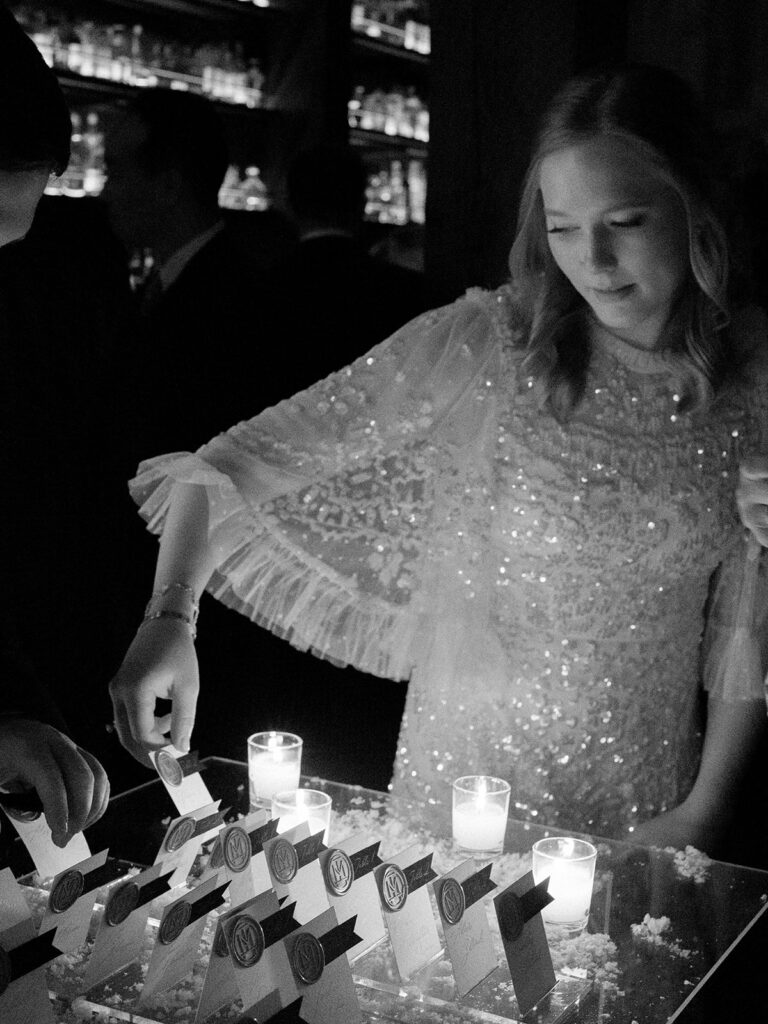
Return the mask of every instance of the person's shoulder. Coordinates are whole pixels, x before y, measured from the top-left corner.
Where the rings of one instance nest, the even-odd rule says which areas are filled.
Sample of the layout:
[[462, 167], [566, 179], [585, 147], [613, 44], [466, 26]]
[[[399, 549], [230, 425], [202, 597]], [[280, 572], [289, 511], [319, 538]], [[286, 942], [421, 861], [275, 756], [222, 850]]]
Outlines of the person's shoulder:
[[768, 374], [768, 316], [762, 307], [755, 305], [746, 305], [738, 308], [732, 313], [729, 329], [732, 348], [742, 375], [753, 381], [757, 379], [764, 385]]

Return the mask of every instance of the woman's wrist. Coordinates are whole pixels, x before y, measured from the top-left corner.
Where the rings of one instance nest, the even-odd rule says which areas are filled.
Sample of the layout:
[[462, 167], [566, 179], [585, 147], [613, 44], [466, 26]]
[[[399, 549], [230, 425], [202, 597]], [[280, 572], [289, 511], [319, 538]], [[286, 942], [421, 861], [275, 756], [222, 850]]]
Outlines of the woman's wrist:
[[193, 641], [196, 636], [196, 627], [199, 610], [199, 605], [194, 590], [190, 585], [180, 582], [173, 582], [162, 586], [154, 591], [145, 609], [144, 616], [140, 624], [139, 629], [151, 622], [156, 622], [160, 620], [171, 620], [185, 624], [188, 628]]

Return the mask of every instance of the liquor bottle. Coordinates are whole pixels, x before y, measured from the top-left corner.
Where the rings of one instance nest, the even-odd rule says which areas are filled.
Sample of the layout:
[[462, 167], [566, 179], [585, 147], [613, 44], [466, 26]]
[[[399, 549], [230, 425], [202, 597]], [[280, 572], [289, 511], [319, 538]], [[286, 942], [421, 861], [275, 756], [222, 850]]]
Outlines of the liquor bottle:
[[423, 162], [419, 160], [410, 160], [407, 175], [408, 185], [409, 220], [418, 224], [425, 224], [426, 191], [427, 187], [426, 172]]
[[260, 175], [260, 169], [256, 166], [252, 165], [245, 168], [245, 178], [240, 187], [240, 193], [244, 201], [244, 209], [251, 211], [262, 211], [267, 209], [269, 204], [267, 189]]
[[89, 111], [86, 117], [86, 128], [83, 134], [84, 165], [83, 186], [85, 194], [91, 196], [98, 195], [103, 189], [105, 182], [104, 139], [99, 123], [99, 115], [94, 111]]
[[394, 160], [391, 165], [390, 180], [390, 202], [389, 206], [390, 222], [399, 225], [407, 224], [409, 211], [407, 190], [403, 175], [402, 163]]
[[70, 161], [62, 176], [61, 183], [63, 194], [67, 196], [80, 197], [85, 195], [84, 183], [85, 163], [84, 143], [82, 128], [82, 119], [79, 113], [73, 112], [71, 115], [72, 129], [70, 155]]

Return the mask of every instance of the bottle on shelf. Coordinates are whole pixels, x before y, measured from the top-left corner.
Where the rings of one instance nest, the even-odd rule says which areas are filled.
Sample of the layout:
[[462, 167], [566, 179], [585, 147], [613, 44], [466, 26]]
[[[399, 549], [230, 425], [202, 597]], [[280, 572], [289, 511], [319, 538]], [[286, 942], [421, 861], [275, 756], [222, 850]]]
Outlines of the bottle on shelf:
[[70, 161], [61, 178], [61, 191], [65, 196], [80, 197], [85, 195], [84, 183], [86, 158], [82, 119], [80, 113], [72, 112], [71, 117], [72, 129], [70, 155]]
[[366, 191], [365, 215], [367, 219], [394, 225], [404, 225], [410, 223], [423, 224], [425, 219], [426, 189], [426, 173], [424, 161], [414, 159], [409, 161], [406, 169], [400, 160], [394, 160], [369, 175]]
[[260, 170], [255, 164], [245, 168], [245, 178], [241, 188], [241, 192], [244, 198], [244, 209], [252, 211], [265, 211], [269, 206], [266, 187], [260, 176]]
[[89, 111], [86, 116], [86, 126], [83, 136], [84, 164], [83, 187], [86, 195], [93, 196], [100, 194], [106, 181], [104, 153], [104, 137], [100, 127], [98, 113], [94, 111]]
[[417, 94], [414, 87], [410, 87], [405, 94], [402, 89], [393, 87], [387, 93], [378, 88], [367, 94], [363, 86], [357, 85], [348, 106], [348, 122], [350, 127], [368, 131], [378, 132], [394, 137], [412, 138], [422, 142], [429, 142], [429, 114], [427, 106]]

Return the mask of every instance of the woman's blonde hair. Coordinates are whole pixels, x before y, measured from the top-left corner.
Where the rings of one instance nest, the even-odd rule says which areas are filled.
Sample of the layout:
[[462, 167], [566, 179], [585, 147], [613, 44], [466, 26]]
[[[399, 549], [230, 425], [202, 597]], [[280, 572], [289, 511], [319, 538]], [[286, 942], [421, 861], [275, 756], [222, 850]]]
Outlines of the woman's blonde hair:
[[633, 148], [640, 158], [653, 165], [662, 179], [675, 190], [686, 213], [690, 269], [676, 314], [683, 326], [683, 343], [673, 352], [680, 378], [681, 410], [704, 407], [721, 387], [728, 370], [728, 248], [724, 228], [714, 211], [712, 196], [712, 148], [709, 135], [689, 87], [670, 71], [650, 66], [628, 66], [583, 74], [569, 81], [555, 96], [543, 118], [522, 190], [517, 235], [510, 254], [512, 281], [520, 306], [529, 323], [524, 361], [525, 371], [542, 382], [554, 412], [563, 419], [572, 411], [583, 393], [590, 354], [584, 302], [554, 262], [549, 249], [539, 182], [540, 163], [549, 154], [598, 137], [610, 136]]

